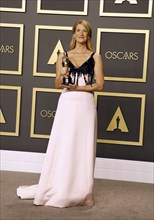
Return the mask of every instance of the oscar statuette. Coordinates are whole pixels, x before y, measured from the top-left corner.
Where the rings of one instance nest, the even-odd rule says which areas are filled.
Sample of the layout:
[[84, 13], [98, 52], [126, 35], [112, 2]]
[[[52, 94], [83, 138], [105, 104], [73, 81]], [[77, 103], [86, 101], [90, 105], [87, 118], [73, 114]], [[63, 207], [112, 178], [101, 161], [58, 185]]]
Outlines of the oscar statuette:
[[[64, 51], [64, 55], [62, 59], [62, 67], [67, 71], [69, 67], [69, 60], [67, 52], [65, 53]], [[64, 74], [63, 81], [63, 85], [67, 85], [72, 84], [72, 81], [70, 76], [67, 72], [67, 74]]]

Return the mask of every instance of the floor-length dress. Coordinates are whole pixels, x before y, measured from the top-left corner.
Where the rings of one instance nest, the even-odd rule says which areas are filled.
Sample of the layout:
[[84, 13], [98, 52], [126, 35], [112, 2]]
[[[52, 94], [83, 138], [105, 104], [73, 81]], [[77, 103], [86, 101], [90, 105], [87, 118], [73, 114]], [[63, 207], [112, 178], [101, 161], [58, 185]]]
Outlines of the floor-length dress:
[[[91, 205], [93, 202], [93, 192], [94, 170], [95, 161], [97, 121], [96, 108], [92, 92], [87, 92], [71, 91], [64, 89], [60, 96], [55, 117], [50, 136], [42, 170], [38, 184], [29, 186], [21, 186], [17, 188], [17, 195], [22, 199], [34, 199], [34, 205], [41, 205], [57, 207], [61, 208], [65, 207], [83, 205]], [[85, 78], [82, 73], [78, 79], [78, 85], [84, 85], [85, 81]]]

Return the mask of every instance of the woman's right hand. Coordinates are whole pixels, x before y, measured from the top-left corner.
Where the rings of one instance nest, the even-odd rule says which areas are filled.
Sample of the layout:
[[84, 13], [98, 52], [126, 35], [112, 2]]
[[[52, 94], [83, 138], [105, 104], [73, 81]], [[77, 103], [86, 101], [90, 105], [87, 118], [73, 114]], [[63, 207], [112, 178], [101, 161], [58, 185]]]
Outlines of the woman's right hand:
[[69, 74], [70, 68], [66, 67], [63, 67], [62, 64], [62, 59], [63, 55], [62, 53], [60, 54], [59, 55], [57, 59], [56, 66], [56, 73], [55, 84], [55, 88], [61, 89], [62, 88], [69, 88], [69, 86], [66, 86], [62, 84], [63, 82], [63, 78], [67, 76]]
[[69, 74], [69, 68], [67, 67], [62, 67], [60, 71], [61, 76], [65, 77], [66, 76]]

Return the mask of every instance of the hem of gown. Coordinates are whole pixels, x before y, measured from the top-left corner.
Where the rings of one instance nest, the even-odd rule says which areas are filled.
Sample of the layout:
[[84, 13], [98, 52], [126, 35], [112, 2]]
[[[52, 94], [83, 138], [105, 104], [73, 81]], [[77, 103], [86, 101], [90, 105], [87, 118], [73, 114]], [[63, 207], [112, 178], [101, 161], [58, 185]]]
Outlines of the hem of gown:
[[87, 201], [83, 204], [77, 204], [65, 206], [59, 206], [61, 205], [57, 206], [59, 205], [44, 204], [39, 204], [33, 203], [33, 205], [38, 206], [46, 206], [58, 208], [66, 208], [75, 207], [79, 206], [77, 207], [82, 206], [92, 207], [96, 204], [95, 203], [94, 201], [89, 202], [89, 200], [87, 203]]
[[88, 195], [84, 200], [79, 202], [80, 203], [74, 203], [73, 205], [73, 201], [71, 204], [71, 202], [67, 205], [50, 204], [53, 202], [50, 203], [46, 202], [39, 203], [35, 201], [35, 197], [33, 203], [35, 206], [47, 206], [59, 208], [67, 208], [71, 207], [84, 206], [91, 207], [95, 205], [94, 197], [92, 193], [92, 195]]
[[42, 202], [38, 200], [38, 202], [35, 196], [35, 192], [33, 195], [30, 196], [29, 194], [29, 197], [22, 195], [22, 193], [23, 192], [19, 191], [23, 189], [23, 187], [19, 187], [17, 190], [17, 196], [19, 199], [26, 200], [33, 200], [33, 205], [38, 206], [48, 206], [58, 208], [66, 208], [80, 206], [85, 206], [90, 207], [94, 206], [95, 203], [94, 198], [94, 194], [92, 193], [93, 194], [88, 194], [85, 198], [77, 202], [69, 201], [71, 202], [60, 204], [60, 201], [56, 203], [52, 202], [52, 200], [50, 199], [51, 201], [42, 201]]

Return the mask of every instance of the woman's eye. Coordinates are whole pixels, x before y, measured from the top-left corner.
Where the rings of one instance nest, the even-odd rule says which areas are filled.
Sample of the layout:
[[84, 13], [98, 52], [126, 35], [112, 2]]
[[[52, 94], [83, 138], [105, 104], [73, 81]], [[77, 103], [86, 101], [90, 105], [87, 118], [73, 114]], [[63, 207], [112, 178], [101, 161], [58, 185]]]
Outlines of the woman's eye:
[[75, 31], [80, 32], [80, 31], [83, 32], [87, 33], [87, 30], [82, 30], [78, 29]]

